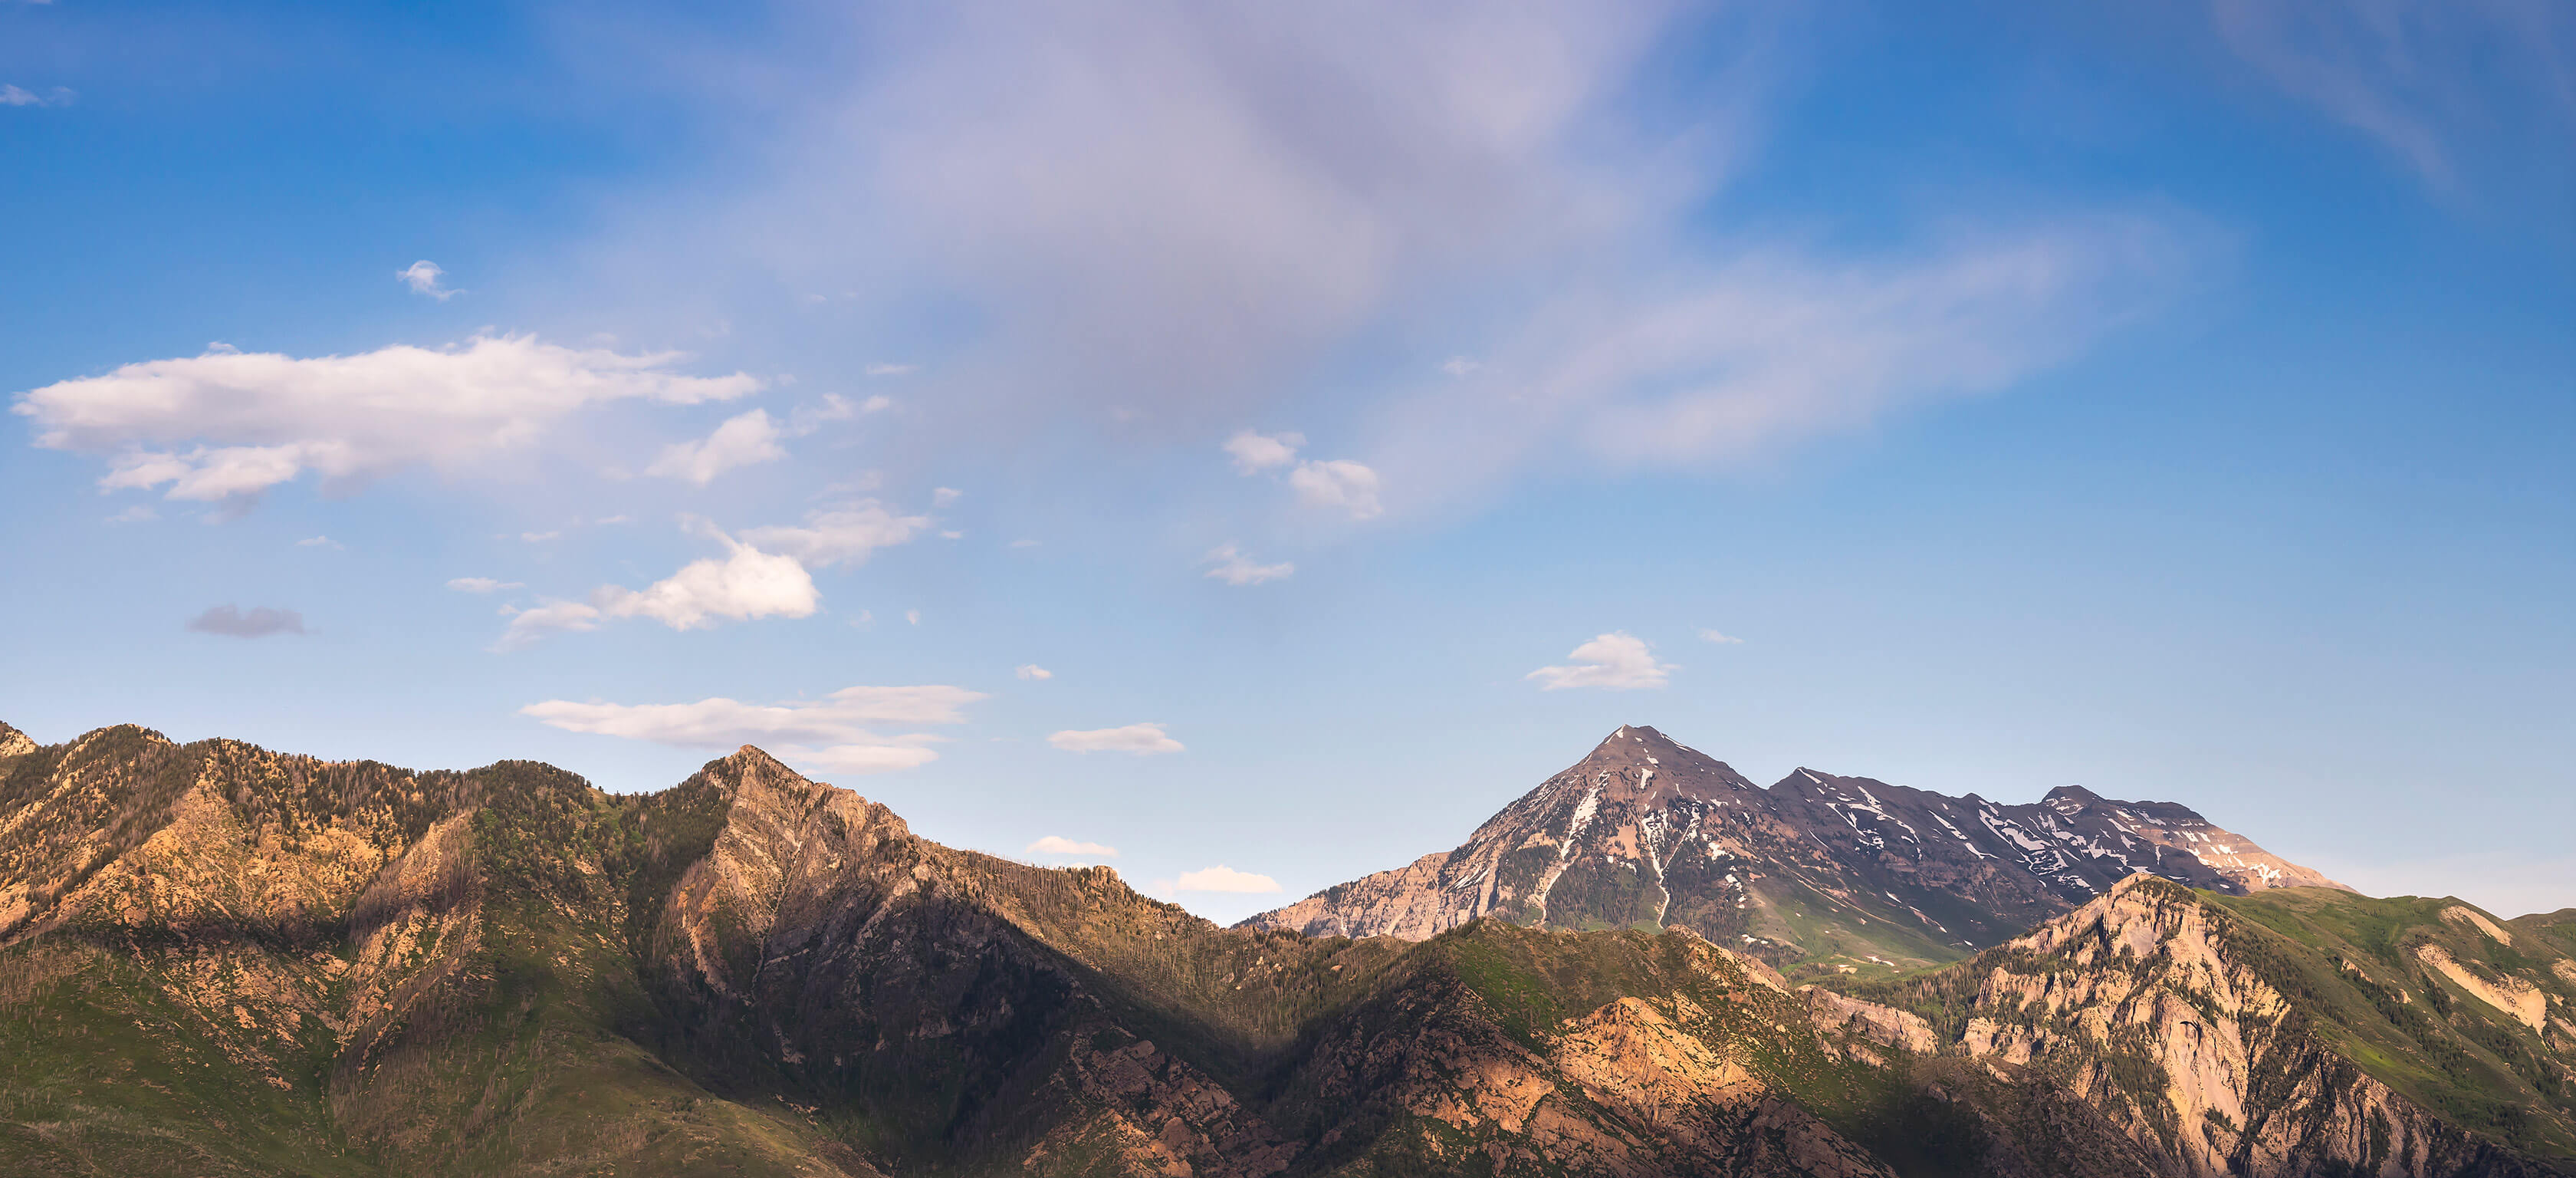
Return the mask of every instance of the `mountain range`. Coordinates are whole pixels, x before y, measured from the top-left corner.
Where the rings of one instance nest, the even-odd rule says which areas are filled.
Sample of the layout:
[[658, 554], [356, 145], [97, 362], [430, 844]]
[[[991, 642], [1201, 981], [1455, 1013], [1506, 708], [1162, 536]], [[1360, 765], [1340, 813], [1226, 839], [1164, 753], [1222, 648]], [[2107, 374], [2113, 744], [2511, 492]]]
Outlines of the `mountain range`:
[[2111, 802], [2078, 787], [2060, 787], [2033, 805], [2002, 805], [1800, 768], [1765, 791], [1725, 764], [1645, 726], [1622, 726], [1583, 759], [1497, 812], [1456, 849], [1334, 887], [1244, 923], [1317, 935], [1421, 939], [1481, 917], [1567, 930], [1681, 926], [1779, 965], [1880, 974], [1958, 959], [2075, 908], [2137, 871], [2231, 895], [2295, 886], [2343, 887], [2171, 802]]
[[[278, 754], [230, 740], [178, 743], [129, 725], [45, 747], [0, 724], [0, 1173], [82, 1175], [989, 1175], [1097, 1176], [1517, 1175], [2576, 1175], [2576, 909], [2506, 921], [2453, 899], [2373, 899], [2324, 884], [2179, 808], [2066, 794], [2014, 808], [1814, 773], [1766, 791], [1643, 728], [1625, 729], [1409, 880], [1371, 877], [1233, 929], [1133, 892], [1106, 868], [1047, 869], [919, 839], [891, 811], [744, 747], [661, 793], [619, 796], [532, 761], [432, 772]], [[1848, 950], [1902, 941], [1927, 963], [1900, 970]]]

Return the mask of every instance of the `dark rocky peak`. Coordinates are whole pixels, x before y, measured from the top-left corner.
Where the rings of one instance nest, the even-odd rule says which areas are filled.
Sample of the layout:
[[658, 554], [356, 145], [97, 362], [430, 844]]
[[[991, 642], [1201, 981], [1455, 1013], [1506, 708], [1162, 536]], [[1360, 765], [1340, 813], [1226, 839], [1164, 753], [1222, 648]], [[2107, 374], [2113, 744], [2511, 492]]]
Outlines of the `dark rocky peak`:
[[1602, 788], [1602, 800], [1668, 800], [1677, 796], [1708, 798], [1730, 796], [1756, 787], [1728, 764], [1672, 740], [1648, 725], [1626, 725], [1614, 731], [1582, 760], [1556, 777], [1559, 781], [1576, 776]]
[[2074, 813], [2105, 800], [2099, 795], [2080, 786], [2068, 785], [2054, 788], [2047, 793], [2042, 800], [2042, 804], [2061, 813]]

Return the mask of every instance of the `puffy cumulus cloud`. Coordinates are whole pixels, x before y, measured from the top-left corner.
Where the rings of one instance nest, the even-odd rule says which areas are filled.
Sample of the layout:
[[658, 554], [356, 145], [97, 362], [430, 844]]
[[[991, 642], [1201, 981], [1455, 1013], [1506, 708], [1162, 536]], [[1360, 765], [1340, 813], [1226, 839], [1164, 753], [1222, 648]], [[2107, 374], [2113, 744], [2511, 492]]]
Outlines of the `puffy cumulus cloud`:
[[189, 621], [185, 628], [195, 632], [242, 638], [258, 638], [281, 634], [302, 634], [306, 633], [301, 615], [297, 611], [258, 606], [244, 612], [232, 604], [211, 607]]
[[1204, 869], [1184, 873], [1174, 880], [1157, 881], [1154, 889], [1165, 893], [1182, 892], [1268, 893], [1281, 891], [1280, 885], [1269, 876], [1238, 871], [1222, 864]]
[[[794, 557], [762, 551], [710, 527], [703, 531], [727, 549], [725, 557], [699, 559], [640, 591], [613, 585], [599, 587], [586, 602], [550, 599], [531, 609], [502, 608], [510, 624], [492, 649], [500, 652], [521, 649], [551, 633], [592, 631], [608, 619], [643, 618], [658, 621], [675, 630], [706, 629], [723, 620], [739, 621], [770, 617], [802, 618], [814, 614], [821, 596], [806, 568]], [[449, 585], [469, 591], [483, 579], [470, 578]]]
[[807, 513], [802, 525], [757, 527], [743, 531], [743, 539], [768, 551], [784, 553], [816, 567], [863, 563], [875, 549], [904, 544], [932, 526], [932, 518], [922, 515], [902, 516], [875, 499], [864, 499]]
[[1290, 576], [1296, 571], [1293, 563], [1259, 564], [1231, 542], [1210, 551], [1202, 562], [1214, 565], [1204, 575], [1237, 586], [1253, 585]]
[[483, 577], [463, 577], [451, 579], [445, 583], [448, 589], [461, 592], [477, 594], [487, 594], [503, 589], [524, 587], [521, 582], [504, 582], [496, 579]]
[[1383, 513], [1379, 497], [1379, 476], [1369, 467], [1350, 459], [1302, 462], [1289, 476], [1289, 482], [1302, 502], [1315, 506], [1345, 510], [1355, 519], [1368, 519]]
[[848, 687], [816, 700], [753, 705], [720, 697], [685, 704], [635, 705], [551, 700], [523, 707], [519, 713], [560, 729], [692, 748], [728, 748], [746, 744], [764, 745], [787, 762], [843, 773], [871, 773], [915, 767], [937, 758], [931, 745], [946, 739], [926, 732], [886, 733], [884, 728], [963, 723], [965, 706], [990, 697], [965, 688], [941, 685]]
[[1239, 473], [1249, 475], [1291, 463], [1305, 440], [1302, 434], [1291, 431], [1269, 436], [1247, 429], [1230, 436], [1222, 448], [1232, 459]]
[[704, 440], [669, 445], [645, 471], [649, 475], [682, 479], [703, 487], [726, 470], [785, 458], [787, 453], [778, 443], [783, 431], [765, 410], [757, 409], [726, 420]]
[[1121, 752], [1144, 755], [1182, 752], [1185, 746], [1168, 736], [1160, 723], [1139, 723], [1119, 727], [1095, 730], [1067, 730], [1054, 733], [1047, 738], [1050, 745], [1062, 750], [1080, 753], [1101, 752]]
[[1077, 841], [1058, 836], [1050, 835], [1039, 839], [1024, 848], [1024, 853], [1034, 855], [1061, 856], [1078, 856], [1100, 858], [1116, 858], [1120, 853], [1114, 848], [1099, 843]]
[[249, 497], [310, 471], [345, 487], [421, 464], [457, 470], [527, 451], [563, 419], [588, 407], [626, 399], [680, 405], [735, 399], [763, 386], [745, 373], [705, 378], [678, 373], [682, 353], [623, 354], [609, 350], [566, 348], [523, 335], [485, 336], [445, 349], [396, 346], [354, 355], [305, 358], [217, 349], [195, 357], [133, 363], [99, 376], [62, 381], [20, 394], [12, 412], [32, 419], [38, 446], [106, 456], [105, 489], [166, 487], [168, 499], [213, 501]]
[[1541, 667], [1524, 677], [1539, 682], [1544, 690], [1593, 687], [1617, 690], [1664, 687], [1673, 665], [1656, 663], [1646, 642], [1623, 631], [1603, 634], [1576, 647], [1570, 654], [1572, 665]]
[[1047, 669], [1035, 664], [1025, 664], [1014, 669], [1016, 677], [1025, 681], [1042, 681], [1054, 678], [1053, 673]]
[[610, 585], [596, 592], [592, 602], [607, 617], [641, 617], [659, 621], [676, 630], [707, 628], [719, 619], [742, 620], [774, 616], [796, 618], [811, 616], [821, 598], [807, 570], [793, 557], [765, 552], [717, 533], [711, 533], [729, 549], [727, 556], [693, 561], [673, 575], [638, 592]]
[[440, 285], [445, 271], [434, 262], [424, 259], [416, 262], [396, 273], [395, 277], [415, 292], [443, 302], [462, 292]]

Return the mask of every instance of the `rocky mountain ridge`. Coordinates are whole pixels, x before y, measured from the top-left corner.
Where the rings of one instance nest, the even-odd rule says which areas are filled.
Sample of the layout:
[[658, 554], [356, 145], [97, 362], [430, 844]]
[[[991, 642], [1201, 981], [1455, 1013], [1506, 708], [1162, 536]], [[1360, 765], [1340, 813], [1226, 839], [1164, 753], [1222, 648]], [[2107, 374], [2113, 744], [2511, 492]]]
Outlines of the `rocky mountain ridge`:
[[1425, 937], [1483, 916], [1566, 930], [1683, 925], [1786, 966], [1804, 961], [1876, 974], [1956, 959], [2091, 900], [2120, 879], [2141, 870], [2185, 885], [2240, 894], [2282, 886], [2342, 886], [2282, 859], [2176, 803], [2110, 801], [2077, 787], [2061, 787], [2034, 804], [2006, 805], [1800, 769], [1764, 790], [1727, 765], [1645, 726], [1622, 726], [1579, 762], [1503, 808], [1454, 850], [1326, 890], [1244, 923], [1321, 935]]
[[[2576, 912], [2504, 923], [2453, 902], [2372, 901], [2311, 887], [2232, 897], [2137, 879], [1979, 958], [1901, 980], [1798, 987], [1755, 957], [1678, 928], [1573, 933], [1480, 919], [1416, 942], [1221, 928], [1130, 890], [1108, 869], [1044, 869], [929, 843], [881, 805], [802, 777], [750, 747], [655, 795], [608, 796], [560, 769], [524, 762], [425, 774], [120, 728], [0, 754], [0, 1172], [151, 1175], [633, 1174], [1205, 1176], [1832, 1174], [2184, 1177], [2241, 1161], [2247, 1174], [2566, 1175]], [[2205, 1033], [2255, 1047], [2190, 1056], [2141, 1051], [2142, 1035], [2180, 1036], [2184, 1008]], [[2303, 1075], [2351, 1072], [2312, 1092], [2271, 1078], [2293, 1063]], [[1652, 849], [1679, 846], [1670, 829], [1634, 834]]]

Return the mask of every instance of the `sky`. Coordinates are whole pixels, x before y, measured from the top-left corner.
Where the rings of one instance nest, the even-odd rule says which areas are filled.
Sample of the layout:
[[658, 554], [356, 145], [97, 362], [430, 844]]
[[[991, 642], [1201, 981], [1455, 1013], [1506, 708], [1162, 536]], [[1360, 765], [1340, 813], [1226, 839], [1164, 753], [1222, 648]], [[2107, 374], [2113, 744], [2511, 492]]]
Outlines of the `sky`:
[[618, 792], [662, 789], [744, 742], [891, 807], [927, 838], [1047, 864], [1107, 862], [1138, 888], [1226, 922], [1445, 848], [1623, 724], [1650, 724], [1766, 783], [1801, 767], [2016, 803], [2072, 783], [2114, 798], [2172, 800], [2372, 894], [2456, 894], [2509, 917], [2576, 901], [2576, 9], [2544, 0], [2212, 0], [2165, 5], [1318, 3], [175, 4], [0, 0], [0, 602], [0, 718], [50, 743], [111, 723], [431, 769], [544, 759]]

